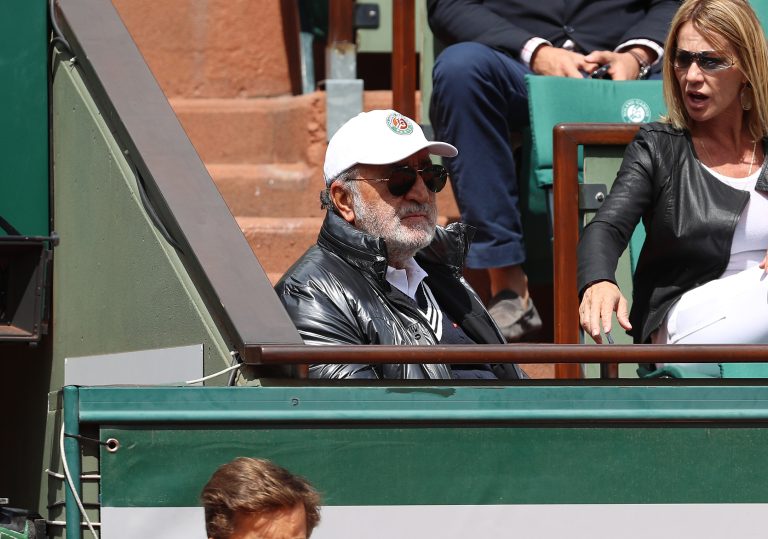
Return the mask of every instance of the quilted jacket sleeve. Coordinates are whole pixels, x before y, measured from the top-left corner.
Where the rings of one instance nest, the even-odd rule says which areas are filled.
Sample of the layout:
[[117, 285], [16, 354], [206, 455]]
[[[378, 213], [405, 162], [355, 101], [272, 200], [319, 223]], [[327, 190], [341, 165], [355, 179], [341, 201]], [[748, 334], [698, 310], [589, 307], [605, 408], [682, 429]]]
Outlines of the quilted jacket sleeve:
[[[277, 290], [280, 299], [305, 343], [309, 345], [325, 345], [342, 344], [346, 345], [369, 344], [360, 330], [351, 308], [348, 304], [341, 288], [334, 286], [327, 280], [322, 284], [312, 280], [302, 283], [289, 279], [281, 283]], [[365, 379], [378, 378], [373, 366], [364, 364], [326, 364], [310, 366], [310, 377], [315, 378], [356, 378]]]

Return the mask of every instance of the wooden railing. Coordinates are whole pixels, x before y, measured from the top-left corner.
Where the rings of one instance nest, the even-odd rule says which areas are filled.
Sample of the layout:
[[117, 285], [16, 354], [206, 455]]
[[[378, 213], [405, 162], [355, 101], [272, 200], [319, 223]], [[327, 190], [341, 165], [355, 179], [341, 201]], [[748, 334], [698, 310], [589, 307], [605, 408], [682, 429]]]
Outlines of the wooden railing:
[[[578, 313], [579, 301], [577, 286], [577, 261], [576, 248], [579, 237], [579, 213], [578, 150], [581, 145], [628, 145], [639, 129], [638, 124], [617, 124], [595, 123], [591, 124], [561, 124], [555, 127], [553, 147], [554, 155], [553, 165], [554, 271], [554, 291], [555, 343], [570, 344], [580, 342], [579, 317]], [[556, 366], [556, 378], [570, 378], [579, 376], [579, 365], [565, 364]], [[618, 377], [618, 366], [614, 363], [606, 366], [602, 375], [611, 378]], [[670, 350], [664, 353], [674, 353]]]
[[653, 363], [661, 361], [679, 363], [747, 363], [768, 362], [768, 347], [756, 345], [641, 345], [521, 344], [509, 345], [391, 346], [296, 346], [278, 345], [262, 346], [246, 363], [254, 365], [305, 365], [299, 371], [306, 377], [306, 364], [336, 364], [359, 363], [369, 364], [406, 363], [416, 364], [431, 363], [461, 364], [502, 363], [549, 364], [554, 363], [578, 369], [580, 364], [589, 363], [611, 364], [618, 363]]
[[447, 345], [425, 346], [343, 345], [333, 346], [271, 345], [259, 347], [250, 364], [281, 364], [311, 363], [340, 364], [355, 363], [382, 364], [395, 362], [417, 364], [440, 362], [451, 364], [512, 363], [545, 364], [561, 362], [567, 364], [613, 362], [624, 363], [647, 363], [659, 359], [660, 353], [666, 361], [678, 363], [695, 362], [701, 363], [768, 362], [768, 345], [603, 345], [517, 344], [512, 345]]
[[417, 68], [416, 64], [414, 14], [414, 0], [393, 0], [393, 31], [392, 74], [393, 108], [411, 118], [416, 118], [416, 108], [415, 101]]

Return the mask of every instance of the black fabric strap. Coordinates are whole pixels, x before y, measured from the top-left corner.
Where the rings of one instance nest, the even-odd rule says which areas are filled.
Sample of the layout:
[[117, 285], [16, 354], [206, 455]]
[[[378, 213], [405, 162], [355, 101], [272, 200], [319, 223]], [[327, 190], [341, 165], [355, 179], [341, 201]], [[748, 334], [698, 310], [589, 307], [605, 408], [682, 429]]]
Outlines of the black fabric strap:
[[6, 220], [0, 215], [0, 227], [9, 235], [21, 236], [21, 233]]

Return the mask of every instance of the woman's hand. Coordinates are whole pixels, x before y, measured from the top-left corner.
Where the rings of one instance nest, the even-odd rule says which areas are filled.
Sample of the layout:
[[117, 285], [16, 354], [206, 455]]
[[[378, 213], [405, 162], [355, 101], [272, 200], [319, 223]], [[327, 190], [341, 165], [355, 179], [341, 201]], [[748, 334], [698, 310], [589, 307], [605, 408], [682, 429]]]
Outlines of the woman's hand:
[[[584, 293], [579, 310], [581, 328], [598, 344], [602, 344], [601, 327], [604, 333], [611, 332], [611, 324], [612, 314], [615, 310], [619, 324], [627, 330], [632, 328], [628, 316], [628, 304], [626, 299], [621, 293], [617, 285], [609, 281], [600, 281], [588, 287]], [[768, 254], [763, 262], [768, 262]]]
[[764, 269], [767, 274], [768, 272], [768, 253], [767, 251], [766, 255], [762, 261], [759, 265], [760, 268]]

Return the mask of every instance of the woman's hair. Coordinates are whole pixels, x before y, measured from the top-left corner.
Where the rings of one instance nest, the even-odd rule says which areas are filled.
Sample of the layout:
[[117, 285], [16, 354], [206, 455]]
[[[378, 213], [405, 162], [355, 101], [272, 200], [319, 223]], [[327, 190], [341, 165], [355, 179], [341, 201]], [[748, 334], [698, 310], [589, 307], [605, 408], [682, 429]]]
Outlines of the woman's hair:
[[320, 497], [316, 490], [304, 479], [267, 460], [244, 457], [240, 457], [219, 467], [205, 486], [201, 494], [201, 498], [205, 511], [207, 537], [215, 539], [228, 539], [233, 532], [235, 515], [239, 513], [248, 513], [264, 515], [284, 509], [290, 509], [301, 503], [305, 509], [307, 538], [320, 521]]
[[663, 69], [664, 96], [668, 110], [667, 120], [674, 126], [681, 129], [690, 129], [690, 119], [684, 105], [681, 88], [676, 75], [674, 65], [678, 34], [683, 24], [690, 22], [699, 33], [716, 48], [724, 48], [729, 45], [735, 53], [736, 68], [740, 69], [748, 81], [754, 94], [753, 107], [747, 114], [747, 123], [752, 137], [761, 138], [768, 135], [768, 48], [763, 30], [758, 19], [747, 0], [684, 0], [672, 21], [666, 42]]

